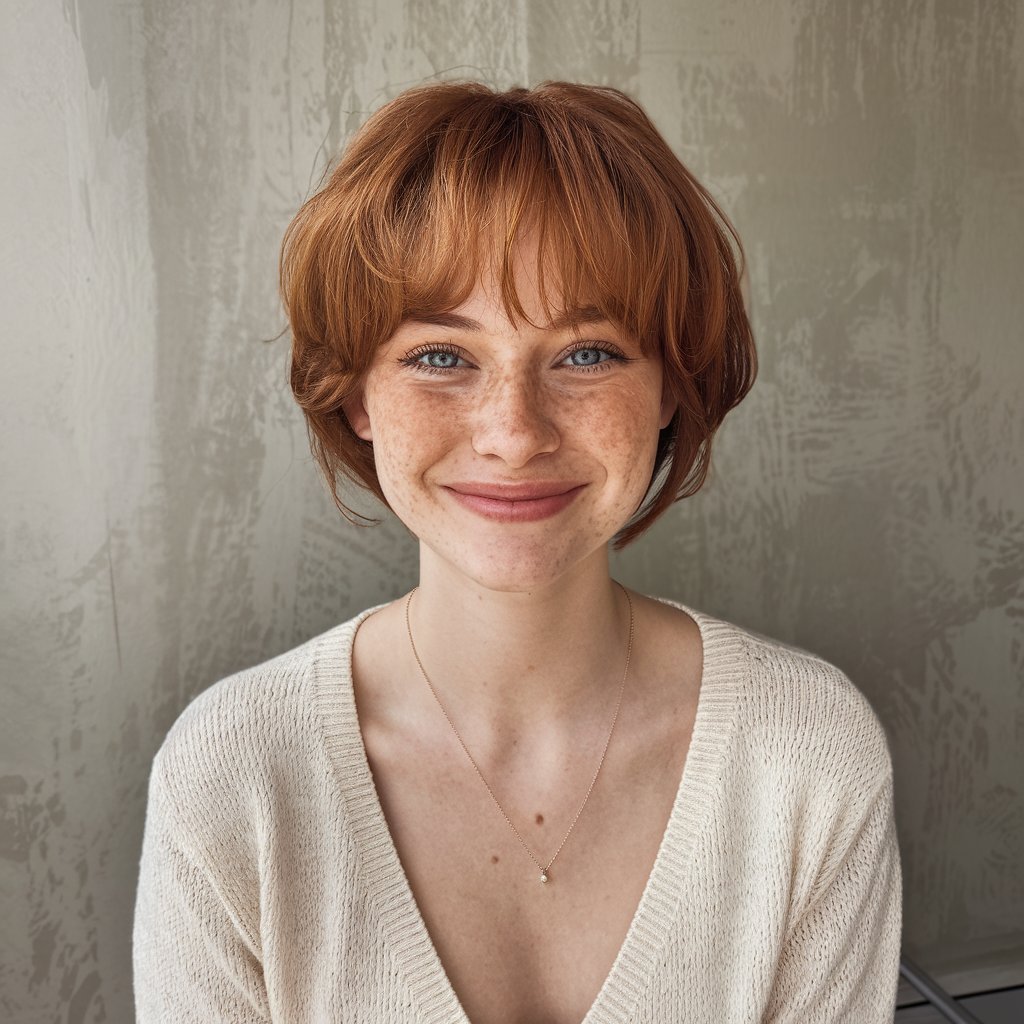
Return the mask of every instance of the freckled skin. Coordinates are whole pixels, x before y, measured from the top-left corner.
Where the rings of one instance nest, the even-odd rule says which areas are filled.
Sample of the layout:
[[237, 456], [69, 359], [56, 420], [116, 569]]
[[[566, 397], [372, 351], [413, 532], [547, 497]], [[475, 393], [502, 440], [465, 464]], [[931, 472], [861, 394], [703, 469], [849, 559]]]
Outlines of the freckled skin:
[[[358, 435], [372, 442], [380, 484], [395, 514], [428, 548], [480, 585], [496, 590], [528, 590], [560, 576], [604, 546], [628, 520], [643, 499], [652, 472], [659, 430], [668, 423], [674, 410], [664, 393], [661, 359], [644, 357], [639, 345], [610, 323], [589, 324], [557, 331], [537, 329], [522, 320], [514, 326], [505, 315], [494, 279], [484, 275], [471, 295], [455, 312], [480, 321], [483, 331], [461, 331], [429, 325], [405, 324], [380, 347], [365, 379], [363, 391], [345, 404], [345, 412]], [[588, 484], [569, 507], [545, 520], [513, 524], [486, 519], [459, 505], [441, 485], [457, 481], [530, 481], [539, 479]], [[546, 318], [533, 275], [535, 252], [528, 241], [518, 248], [514, 264], [518, 294], [533, 321], [544, 325]], [[575, 369], [568, 350], [579, 340], [613, 345], [630, 359], [596, 371]], [[414, 350], [439, 343], [458, 347], [458, 368], [435, 374], [398, 363]]]

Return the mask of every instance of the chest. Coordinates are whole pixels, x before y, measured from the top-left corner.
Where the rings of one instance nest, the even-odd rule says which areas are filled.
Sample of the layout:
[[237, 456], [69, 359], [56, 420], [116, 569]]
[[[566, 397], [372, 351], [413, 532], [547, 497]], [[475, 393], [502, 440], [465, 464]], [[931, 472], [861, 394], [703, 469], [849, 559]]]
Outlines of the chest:
[[[635, 917], [676, 799], [692, 732], [695, 702], [684, 702], [655, 729], [623, 736], [616, 750], [610, 749], [590, 796], [570, 831], [598, 761], [581, 755], [560, 771], [543, 770], [487, 780], [522, 840], [516, 836], [462, 750], [454, 745], [427, 753], [367, 725], [363, 731], [365, 749], [388, 828], [422, 919], [452, 988], [472, 1024], [581, 1024], [609, 973]], [[553, 856], [547, 885], [525, 845], [545, 867]]]

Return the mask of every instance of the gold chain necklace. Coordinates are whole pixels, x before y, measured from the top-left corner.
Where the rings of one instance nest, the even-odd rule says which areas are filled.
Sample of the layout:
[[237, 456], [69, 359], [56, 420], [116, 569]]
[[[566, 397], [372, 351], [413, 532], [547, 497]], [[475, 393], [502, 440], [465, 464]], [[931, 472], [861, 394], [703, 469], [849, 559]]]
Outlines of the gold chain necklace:
[[501, 814], [519, 842], [540, 870], [540, 882], [548, 883], [550, 867], [567, 840], [591, 794], [604, 761], [620, 708], [630, 660], [634, 636], [634, 619], [632, 602], [625, 587], [618, 584], [625, 594], [629, 608], [629, 631], [625, 666], [615, 711], [601, 758], [587, 792], [562, 841], [547, 865], [543, 866], [530, 849], [500, 804], [469, 751], [439, 698], [419, 657], [413, 638], [409, 615], [412, 597], [418, 587], [413, 588], [405, 602], [405, 617], [411, 648], [416, 661], [436, 701], [463, 749]]

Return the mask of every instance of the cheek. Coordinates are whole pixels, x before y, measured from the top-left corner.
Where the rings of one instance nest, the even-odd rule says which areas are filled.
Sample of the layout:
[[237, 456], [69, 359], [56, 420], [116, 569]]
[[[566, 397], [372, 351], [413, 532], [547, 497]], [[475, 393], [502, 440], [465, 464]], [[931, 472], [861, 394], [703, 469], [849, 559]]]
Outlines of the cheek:
[[443, 415], [436, 401], [425, 395], [385, 391], [368, 397], [367, 407], [373, 430], [375, 460], [378, 478], [388, 500], [397, 511], [398, 506], [415, 507], [416, 495], [408, 493], [407, 482], [417, 479], [452, 446], [452, 417]]
[[579, 437], [592, 439], [587, 445], [600, 454], [610, 472], [614, 472], [621, 482], [622, 489], [635, 490], [637, 486], [645, 488], [649, 480], [656, 452], [659, 432], [658, 409], [653, 406], [647, 387], [627, 385], [603, 395], [603, 400], [583, 403], [578, 421]]

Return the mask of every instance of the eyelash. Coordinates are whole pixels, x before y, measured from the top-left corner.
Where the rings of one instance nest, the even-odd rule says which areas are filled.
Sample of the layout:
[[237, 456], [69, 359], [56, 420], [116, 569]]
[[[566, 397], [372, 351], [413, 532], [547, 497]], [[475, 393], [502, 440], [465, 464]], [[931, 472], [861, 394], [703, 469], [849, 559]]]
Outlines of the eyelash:
[[[447, 342], [420, 346], [397, 360], [400, 364], [421, 372], [444, 375], [463, 368], [459, 367], [435, 367], [418, 361], [425, 353], [444, 352], [460, 358], [463, 354], [454, 344]], [[620, 352], [606, 343], [599, 343], [582, 341], [577, 343], [564, 354], [563, 360], [568, 358], [577, 351], [586, 350], [593, 350], [607, 353], [611, 358], [586, 366], [575, 366], [571, 369], [580, 372], [605, 372], [614, 362], [624, 363], [631, 360]]]

